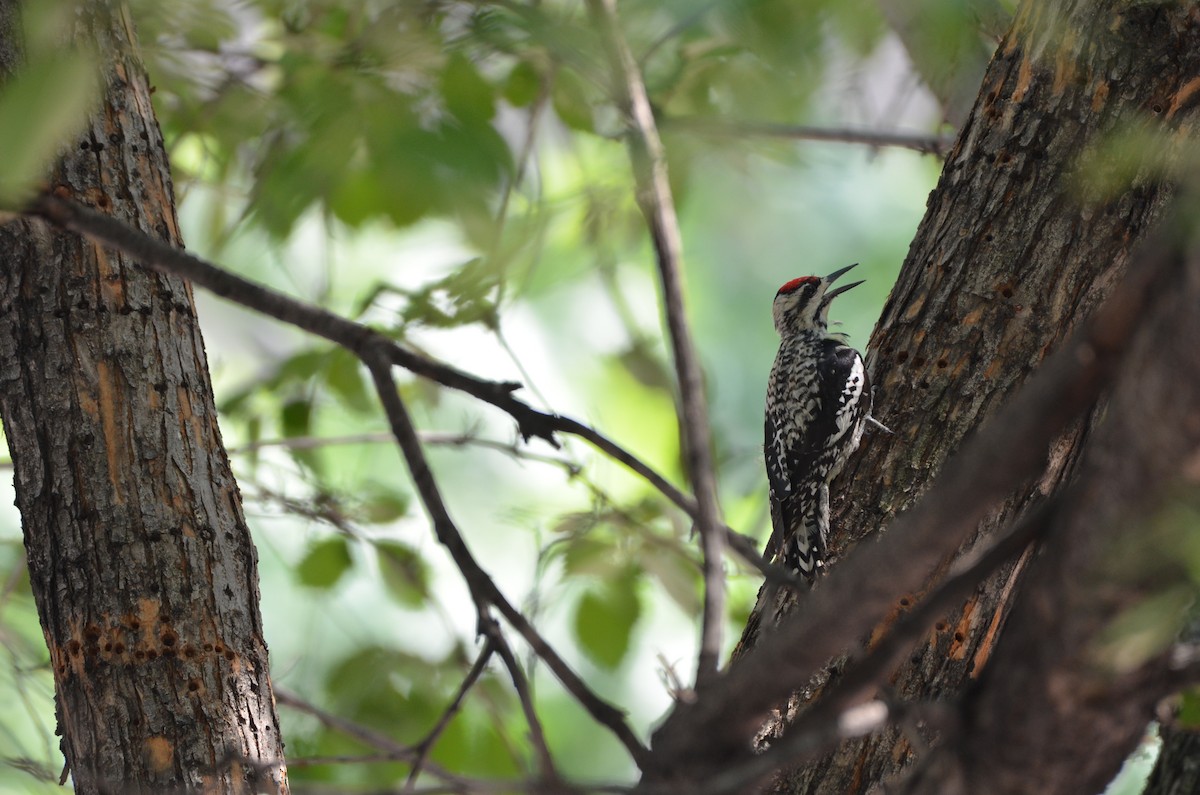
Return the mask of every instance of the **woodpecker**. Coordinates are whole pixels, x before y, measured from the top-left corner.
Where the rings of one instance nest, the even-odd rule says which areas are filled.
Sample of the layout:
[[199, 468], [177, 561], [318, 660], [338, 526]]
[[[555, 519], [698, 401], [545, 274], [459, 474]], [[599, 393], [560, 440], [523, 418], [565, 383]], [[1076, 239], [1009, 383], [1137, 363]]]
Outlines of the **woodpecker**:
[[847, 344], [845, 334], [828, 332], [828, 311], [832, 299], [863, 282], [855, 282], [831, 291], [829, 285], [856, 265], [850, 265], [824, 277], [808, 276], [790, 280], [777, 291], [773, 306], [774, 325], [782, 340], [769, 377], [765, 410], [765, 457], [773, 531], [767, 554], [812, 582], [823, 562], [829, 529], [829, 487], [859, 443], [872, 406], [872, 391], [861, 354]]

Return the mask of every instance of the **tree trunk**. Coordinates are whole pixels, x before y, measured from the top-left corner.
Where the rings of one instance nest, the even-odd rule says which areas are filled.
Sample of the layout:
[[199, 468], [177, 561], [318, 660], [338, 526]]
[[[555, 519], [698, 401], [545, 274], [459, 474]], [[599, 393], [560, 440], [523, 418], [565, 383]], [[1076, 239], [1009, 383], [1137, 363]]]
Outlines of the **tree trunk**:
[[[1129, 263], [1131, 250], [1159, 215], [1170, 188], [1154, 180], [1147, 165], [1171, 157], [1193, 121], [1194, 76], [1200, 73], [1200, 41], [1195, 8], [1187, 4], [1131, 4], [1107, 0], [1025, 1], [989, 67], [975, 107], [962, 130], [869, 345], [878, 416], [896, 435], [871, 434], [835, 486], [832, 551], [835, 555], [883, 527], [922, 494], [947, 457], [989, 412], [1008, 399], [1046, 355], [1098, 304]], [[890, 681], [893, 696], [914, 701], [951, 698], [981, 672], [990, 657], [1025, 558], [986, 581], [960, 609], [946, 617]], [[779, 775], [771, 791], [782, 793], [861, 793], [900, 770], [914, 756], [908, 740], [892, 729], [845, 744], [818, 762]], [[978, 538], [987, 536], [1060, 488], [1070, 475], [1093, 422], [1089, 418], [1058, 441], [1039, 481], [1030, 483], [979, 527]], [[1081, 170], [1079, 160], [1133, 118], [1162, 135], [1159, 148], [1141, 148], [1135, 161], [1096, 160]], [[1122, 192], [1108, 197], [1088, 185], [1101, 168], [1135, 176]], [[755, 644], [761, 619], [756, 610], [743, 637], [742, 651]], [[786, 715], [767, 726], [762, 738], [768, 741], [784, 729]], [[820, 675], [807, 698], [818, 696], [834, 670]], [[912, 601], [906, 597], [897, 603], [898, 614]]]
[[1177, 727], [1163, 727], [1163, 742], [1161, 750], [1145, 789], [1143, 795], [1192, 795], [1200, 790], [1200, 733], [1194, 730]]
[[[0, 226], [0, 411], [11, 452], [32, 586], [52, 663], [62, 749], [78, 792], [284, 792], [288, 787], [258, 604], [256, 557], [219, 431], [203, 346], [188, 284], [144, 270], [121, 256], [30, 219]], [[149, 234], [181, 246], [167, 160], [127, 12], [88, 0], [77, 17], [78, 35], [93, 40], [101, 56], [107, 92], [86, 130], [50, 176], [51, 190], [123, 220]], [[10, 68], [20, 33], [13, 27], [0, 31], [0, 63]], [[16, 19], [17, 0], [0, 0], [0, 20]]]

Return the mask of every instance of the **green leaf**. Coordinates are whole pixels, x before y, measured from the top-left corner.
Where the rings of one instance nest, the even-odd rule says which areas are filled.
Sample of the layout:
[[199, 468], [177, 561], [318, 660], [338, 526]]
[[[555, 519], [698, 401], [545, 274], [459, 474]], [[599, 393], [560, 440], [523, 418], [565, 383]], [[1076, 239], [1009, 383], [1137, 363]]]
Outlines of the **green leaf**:
[[425, 562], [416, 551], [405, 545], [395, 542], [378, 542], [376, 546], [384, 582], [390, 594], [403, 605], [410, 607], [420, 607], [429, 597], [429, 572]]
[[578, 603], [574, 618], [574, 630], [582, 648], [589, 658], [604, 668], [615, 669], [625, 657], [629, 649], [632, 631], [640, 615], [641, 607], [637, 592], [637, 579], [633, 571], [629, 571], [625, 576], [586, 592]]
[[633, 377], [644, 386], [673, 394], [673, 386], [674, 380], [666, 364], [656, 352], [650, 349], [649, 343], [643, 339], [639, 339], [619, 354], [619, 359]]
[[495, 112], [493, 88], [479, 73], [473, 64], [463, 54], [457, 53], [450, 57], [441, 77], [441, 86], [443, 97], [447, 107], [458, 119], [466, 121], [481, 120], [490, 120]]
[[[338, 220], [352, 227], [357, 227], [373, 217], [386, 207], [390, 199], [387, 192], [374, 170], [354, 169], [347, 173], [329, 199], [330, 208]], [[401, 215], [414, 218], [419, 217], [420, 213], [410, 213], [406, 212]]]
[[359, 360], [345, 349], [338, 348], [332, 352], [326, 372], [326, 382], [331, 391], [336, 395], [343, 404], [359, 413], [373, 413], [376, 405], [368, 392], [362, 376]]
[[594, 132], [594, 122], [592, 104], [587, 95], [586, 86], [577, 74], [567, 69], [561, 69], [556, 73], [551, 96], [553, 107], [560, 120], [570, 128], [586, 132]]
[[296, 354], [285, 361], [280, 367], [272, 383], [275, 386], [296, 381], [305, 381], [317, 374], [324, 363], [329, 349], [321, 350], [307, 350]]
[[57, 58], [32, 62], [5, 83], [0, 98], [0, 151], [4, 154], [4, 167], [0, 171], [0, 205], [12, 207], [20, 204], [34, 189], [35, 183], [46, 176], [49, 164], [56, 154], [79, 129], [97, 92], [97, 66], [91, 58], [79, 52]]
[[382, 492], [370, 496], [363, 507], [366, 521], [374, 523], [385, 523], [393, 521], [405, 515], [409, 507], [409, 500], [404, 496], [399, 494]]
[[1179, 725], [1186, 729], [1194, 731], [1200, 728], [1200, 691], [1195, 688], [1183, 691], [1181, 703], [1176, 718]]
[[[602, 578], [612, 576], [618, 566], [615, 545], [610, 541], [599, 540], [587, 537], [572, 539], [566, 546], [563, 555], [564, 572], [569, 576], [589, 575]], [[591, 514], [575, 514], [592, 524], [596, 521]]]
[[506, 81], [503, 91], [504, 98], [512, 105], [518, 107], [524, 107], [533, 103], [540, 92], [542, 79], [536, 67], [530, 61], [520, 61], [511, 71]]
[[658, 553], [645, 555], [643, 562], [646, 571], [657, 579], [672, 600], [686, 613], [694, 616], [699, 615], [701, 609], [700, 586], [700, 574], [693, 565], [681, 554]]
[[285, 437], [297, 437], [309, 435], [312, 416], [312, 403], [306, 399], [297, 399], [288, 402], [282, 408], [280, 415], [281, 428]]
[[328, 589], [335, 585], [351, 565], [352, 561], [346, 539], [341, 537], [336, 537], [318, 543], [309, 548], [308, 553], [298, 566], [296, 570], [300, 582], [305, 586], [322, 589]]

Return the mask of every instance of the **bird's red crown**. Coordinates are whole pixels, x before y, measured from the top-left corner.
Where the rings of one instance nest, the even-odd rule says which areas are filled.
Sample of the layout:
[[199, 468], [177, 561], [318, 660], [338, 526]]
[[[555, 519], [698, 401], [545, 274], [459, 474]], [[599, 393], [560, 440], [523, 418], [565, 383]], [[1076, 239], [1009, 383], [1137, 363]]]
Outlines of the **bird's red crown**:
[[807, 276], [794, 279], [787, 282], [779, 288], [777, 295], [781, 295], [790, 293], [796, 290], [806, 283], [819, 283], [820, 279], [815, 276]]

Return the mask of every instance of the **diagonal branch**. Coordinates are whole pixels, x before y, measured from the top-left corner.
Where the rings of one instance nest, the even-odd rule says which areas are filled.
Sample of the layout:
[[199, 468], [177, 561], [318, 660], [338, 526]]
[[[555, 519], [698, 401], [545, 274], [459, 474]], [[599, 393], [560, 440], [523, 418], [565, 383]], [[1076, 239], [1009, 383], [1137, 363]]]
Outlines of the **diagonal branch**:
[[[699, 516], [698, 504], [642, 460], [594, 428], [569, 417], [539, 411], [512, 396], [519, 383], [486, 381], [400, 346], [372, 329], [238, 276], [182, 250], [147, 235], [113, 218], [56, 195], [42, 194], [29, 206], [28, 213], [122, 252], [144, 267], [183, 278], [215, 295], [338, 344], [361, 358], [366, 348], [373, 347], [386, 351], [391, 362], [431, 381], [467, 393], [512, 415], [523, 438], [539, 437], [556, 446], [555, 432], [576, 435], [647, 481], [694, 520]], [[723, 525], [728, 542], [736, 552], [773, 582], [791, 582], [795, 579], [781, 568], [765, 562], [748, 539]]]
[[683, 444], [687, 472], [697, 498], [696, 524], [701, 538], [705, 587], [702, 633], [696, 681], [699, 688], [716, 675], [721, 651], [725, 601], [722, 562], [725, 540], [720, 517], [702, 372], [687, 323], [683, 291], [682, 242], [667, 173], [666, 157], [637, 64], [621, 32], [616, 13], [616, 0], [588, 0], [589, 10], [603, 38], [614, 73], [613, 87], [618, 105], [628, 124], [627, 141], [632, 163], [638, 204], [647, 222], [655, 250], [663, 293], [663, 300], [680, 389]]
[[412, 792], [432, 749], [453, 718], [457, 715], [466, 696], [484, 671], [492, 655], [496, 650], [492, 637], [487, 637], [483, 648], [460, 685], [455, 697], [441, 715], [438, 721], [420, 742], [413, 746], [415, 758], [404, 786], [404, 792]]
[[278, 703], [298, 710], [316, 717], [322, 724], [335, 729], [365, 744], [376, 748], [388, 755], [393, 759], [407, 761], [414, 757], [414, 749], [397, 742], [391, 738], [372, 729], [323, 710], [287, 690], [276, 688], [275, 695]]
[[431, 519], [438, 541], [446, 547], [467, 584], [482, 619], [491, 607], [495, 607], [547, 665], [563, 685], [597, 722], [609, 729], [620, 740], [640, 768], [648, 752], [628, 726], [621, 711], [596, 695], [513, 606], [475, 560], [447, 509], [426, 459], [414, 426], [393, 379], [388, 352], [385, 348], [364, 351], [363, 360], [370, 372], [390, 425], [407, 464], [416, 489]]
[[528, 725], [533, 746], [537, 755], [542, 778], [549, 783], [561, 783], [561, 777], [555, 766], [546, 741], [545, 734], [534, 707], [532, 693], [527, 678], [507, 641], [495, 621], [489, 620], [485, 631], [494, 644], [496, 652], [500, 657], [509, 672]]

